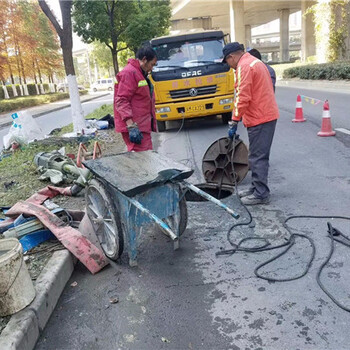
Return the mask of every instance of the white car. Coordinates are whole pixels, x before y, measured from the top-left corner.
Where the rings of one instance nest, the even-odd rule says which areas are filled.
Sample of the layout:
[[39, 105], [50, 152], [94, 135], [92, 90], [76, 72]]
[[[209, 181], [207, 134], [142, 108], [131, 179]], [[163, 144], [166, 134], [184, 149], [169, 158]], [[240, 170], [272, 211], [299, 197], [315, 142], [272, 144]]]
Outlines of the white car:
[[99, 79], [94, 83], [91, 86], [91, 90], [95, 92], [99, 90], [104, 90], [113, 91], [114, 86], [114, 82], [112, 78], [109, 78], [105, 79]]
[[[64, 91], [68, 92], [68, 83], [59, 83], [57, 86], [57, 91], [62, 92], [66, 92]], [[81, 85], [78, 85], [78, 90], [80, 91], [85, 90], [85, 87]]]

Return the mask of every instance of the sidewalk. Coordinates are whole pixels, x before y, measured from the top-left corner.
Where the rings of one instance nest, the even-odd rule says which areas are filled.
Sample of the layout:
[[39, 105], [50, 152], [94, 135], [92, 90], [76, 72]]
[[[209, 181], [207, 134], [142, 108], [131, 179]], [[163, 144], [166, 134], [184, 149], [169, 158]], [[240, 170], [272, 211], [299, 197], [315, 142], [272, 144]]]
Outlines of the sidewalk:
[[330, 80], [312, 80], [292, 79], [288, 80], [286, 79], [282, 79], [276, 81], [276, 87], [288, 87], [292, 88], [311, 89], [316, 89], [321, 91], [325, 91], [343, 93], [350, 94], [350, 81], [340, 80], [328, 81]]
[[[48, 104], [46, 104], [28, 108], [25, 109], [34, 116], [32, 117], [36, 118], [48, 113], [51, 112], [57, 111], [70, 106], [70, 99], [66, 99], [58, 101]], [[14, 112], [8, 112], [6, 113], [0, 114], [0, 129], [4, 127], [12, 125], [11, 114]], [[90, 94], [84, 95], [80, 97], [81, 103], [93, 100], [110, 94], [110, 92], [104, 92], [96, 94]]]

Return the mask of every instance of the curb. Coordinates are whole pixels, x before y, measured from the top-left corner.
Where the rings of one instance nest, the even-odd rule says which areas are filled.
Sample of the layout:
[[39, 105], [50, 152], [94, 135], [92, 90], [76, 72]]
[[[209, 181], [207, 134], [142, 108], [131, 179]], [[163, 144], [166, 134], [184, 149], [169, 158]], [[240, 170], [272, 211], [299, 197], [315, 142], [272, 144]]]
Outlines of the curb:
[[36, 296], [33, 302], [24, 309], [13, 315], [0, 336], [0, 349], [13, 350], [33, 350], [38, 339], [50, 317], [64, 288], [70, 277], [74, 269], [73, 257], [67, 249], [59, 251], [56, 251], [50, 259], [37, 279], [35, 284]]
[[[71, 106], [71, 105], [69, 102], [68, 104], [58, 107], [51, 109], [46, 110], [46, 111], [35, 114], [32, 115], [33, 118], [37, 118], [48, 113], [54, 112]], [[109, 95], [111, 93], [106, 93], [98, 96], [94, 96], [83, 101], [81, 101], [82, 104], [89, 101], [102, 97]], [[11, 125], [12, 123], [12, 121], [7, 121], [9, 122], [1, 123], [0, 121], [0, 129]], [[39, 107], [40, 105], [36, 106], [33, 107]], [[9, 113], [11, 113], [10, 111]]]
[[291, 80], [286, 80], [282, 79], [276, 81], [276, 87], [288, 87], [293, 88], [312, 89], [316, 88], [321, 91], [337, 92], [340, 93], [350, 94], [350, 82], [341, 80], [341, 81], [314, 80], [303, 80], [299, 79]]

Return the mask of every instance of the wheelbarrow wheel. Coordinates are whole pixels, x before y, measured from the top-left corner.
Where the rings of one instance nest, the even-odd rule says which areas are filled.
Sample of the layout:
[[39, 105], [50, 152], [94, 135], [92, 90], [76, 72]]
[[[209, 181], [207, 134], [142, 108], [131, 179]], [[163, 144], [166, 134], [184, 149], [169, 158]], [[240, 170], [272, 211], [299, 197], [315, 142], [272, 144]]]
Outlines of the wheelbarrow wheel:
[[119, 213], [107, 192], [103, 184], [96, 179], [92, 179], [89, 184], [86, 190], [86, 204], [87, 214], [91, 222], [97, 237], [106, 256], [113, 260], [117, 260], [120, 255], [122, 254], [124, 246], [124, 237]]

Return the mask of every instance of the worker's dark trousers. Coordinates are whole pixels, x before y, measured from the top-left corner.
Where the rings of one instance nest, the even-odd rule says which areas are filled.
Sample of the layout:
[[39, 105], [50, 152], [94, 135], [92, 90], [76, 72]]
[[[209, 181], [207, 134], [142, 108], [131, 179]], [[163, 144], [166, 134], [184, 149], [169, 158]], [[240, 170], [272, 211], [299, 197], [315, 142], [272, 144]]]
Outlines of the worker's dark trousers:
[[277, 120], [272, 121], [252, 127], [247, 128], [249, 141], [249, 165], [252, 176], [252, 184], [251, 189], [254, 189], [253, 195], [262, 199], [269, 197], [270, 191], [268, 185], [268, 172], [270, 151], [275, 130]]

